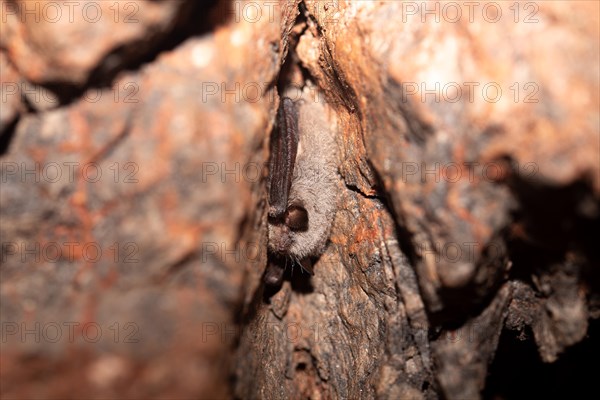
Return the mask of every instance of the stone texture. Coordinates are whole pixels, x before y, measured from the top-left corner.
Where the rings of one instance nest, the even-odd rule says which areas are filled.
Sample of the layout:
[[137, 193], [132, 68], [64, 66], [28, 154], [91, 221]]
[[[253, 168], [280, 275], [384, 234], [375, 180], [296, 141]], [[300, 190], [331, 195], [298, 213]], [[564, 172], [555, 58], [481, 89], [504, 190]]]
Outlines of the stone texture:
[[[295, 393], [284, 378], [295, 380], [294, 389], [303, 388], [302, 396], [345, 397], [428, 397], [441, 392], [446, 398], [474, 398], [481, 392], [503, 328], [514, 329], [515, 318], [533, 331], [541, 356], [547, 362], [584, 337], [588, 318], [586, 299], [595, 298], [597, 274], [597, 255], [585, 238], [598, 234], [599, 163], [597, 73], [576, 60], [588, 59], [588, 65], [598, 65], [598, 6], [583, 2], [574, 19], [563, 20], [566, 3], [537, 3], [517, 16], [509, 3], [500, 4], [503, 19], [489, 13], [498, 3], [484, 3], [471, 21], [467, 5], [460, 9], [464, 18], [455, 23], [438, 7], [439, 24], [434, 15], [424, 16], [417, 3], [387, 2], [358, 2], [336, 3], [305, 1], [301, 20], [307, 29], [292, 30], [291, 41], [301, 64], [317, 82], [340, 121], [340, 144], [344, 158], [341, 170], [348, 193], [339, 212], [352, 208], [351, 203], [361, 196], [360, 213], [348, 213], [348, 224], [331, 236], [334, 250], [341, 236], [346, 237], [341, 253], [351, 258], [333, 262], [341, 285], [333, 305], [323, 286], [298, 295], [302, 318], [294, 314], [294, 293], [271, 297], [271, 314], [260, 306], [248, 328], [254, 335], [242, 338], [239, 396]], [[334, 339], [320, 338], [325, 343], [338, 341], [355, 351], [335, 356], [344, 376], [332, 378], [326, 366], [332, 359], [310, 335], [296, 344], [277, 336], [263, 340], [255, 331], [284, 333], [290, 325], [350, 319], [359, 314], [362, 321], [377, 321], [379, 335], [362, 344], [359, 335], [348, 334], [354, 322], [347, 322]], [[399, 246], [387, 248], [388, 267], [378, 244], [389, 242], [384, 233], [368, 227], [390, 224], [388, 217], [394, 218]], [[447, 341], [445, 334], [476, 325], [479, 331], [475, 340]], [[528, 289], [538, 297], [533, 308], [521, 309], [516, 305]], [[395, 278], [382, 285], [361, 276], [381, 273], [381, 268]], [[363, 295], [380, 306], [346, 310], [344, 303], [362, 303]], [[547, 281], [548, 289], [516, 285], [522, 279]], [[386, 216], [370, 214], [378, 202], [373, 196], [381, 196]], [[365, 375], [372, 376], [368, 391], [357, 392]], [[380, 303], [376, 300], [394, 289], [396, 295]], [[243, 371], [256, 369], [260, 364], [267, 366], [248, 377]], [[402, 340], [399, 332], [408, 332], [413, 340]], [[575, 257], [579, 263], [555, 263]], [[298, 362], [293, 357], [294, 351], [303, 353]], [[369, 335], [368, 326], [356, 331]], [[531, 263], [540, 252], [548, 254]], [[246, 359], [247, 352], [261, 356]], [[326, 255], [320, 263], [331, 264]], [[413, 265], [402, 275], [404, 265]], [[574, 98], [562, 96], [568, 90]]]
[[[2, 160], [1, 220], [2, 252], [1, 286], [2, 342], [2, 398], [192, 398], [225, 398], [229, 396], [230, 349], [237, 336], [234, 312], [240, 300], [245, 264], [264, 258], [265, 247], [259, 246], [260, 234], [254, 230], [246, 245], [239, 242], [240, 229], [252, 223], [257, 207], [248, 207], [262, 178], [224, 174], [248, 164], [259, 165], [267, 157], [262, 145], [274, 105], [267, 86], [275, 78], [279, 57], [271, 43], [279, 41], [278, 24], [266, 20], [256, 25], [242, 20], [222, 28], [207, 37], [193, 37], [137, 71], [122, 74], [109, 88], [90, 88], [68, 106], [23, 115]], [[35, 77], [33, 68], [24, 74], [31, 79], [61, 79], [55, 64], [43, 64]], [[262, 84], [257, 102], [243, 96], [241, 86], [255, 87], [255, 81]], [[147, 2], [156, 18], [172, 2]], [[86, 66], [70, 63], [74, 79], [85, 75]], [[87, 45], [100, 55], [104, 47], [91, 41]], [[86, 62], [96, 65], [99, 61], [91, 56]], [[73, 46], [84, 43], [74, 38]], [[148, 47], [153, 37], [146, 37]]]
[[143, 56], [144, 52], [150, 49], [151, 44], [169, 33], [189, 2], [184, 0], [166, 1], [150, 1], [110, 2], [85, 0], [81, 2], [49, 2], [24, 0], [2, 2], [1, 11], [2, 25], [0, 46], [5, 48], [11, 60], [23, 76], [32, 83], [50, 83], [57, 82], [83, 85], [95, 71], [119, 69], [132, 58]]
[[[85, 20], [80, 11], [100, 7], [101, 15], [115, 17], [113, 2], [78, 2], [72, 23], [65, 6], [30, 1], [1, 2], [0, 77], [2, 82], [0, 315], [2, 320], [0, 389], [3, 398], [478, 398], [493, 377], [487, 376], [502, 336], [511, 335], [533, 342], [542, 362], [556, 364], [588, 335], [594, 320], [600, 316], [599, 5], [594, 2], [481, 3], [471, 10], [467, 4], [429, 3], [430, 14], [423, 14], [424, 2], [323, 2], [309, 0], [209, 4], [189, 1], [128, 1], [116, 19]], [[280, 290], [267, 289], [260, 281], [266, 265], [266, 173], [270, 133], [278, 103], [277, 90], [287, 84], [315, 83], [336, 123], [341, 155], [339, 201], [328, 249], [314, 264], [314, 277], [289, 269]], [[50, 7], [63, 7], [63, 17], [55, 21]]]

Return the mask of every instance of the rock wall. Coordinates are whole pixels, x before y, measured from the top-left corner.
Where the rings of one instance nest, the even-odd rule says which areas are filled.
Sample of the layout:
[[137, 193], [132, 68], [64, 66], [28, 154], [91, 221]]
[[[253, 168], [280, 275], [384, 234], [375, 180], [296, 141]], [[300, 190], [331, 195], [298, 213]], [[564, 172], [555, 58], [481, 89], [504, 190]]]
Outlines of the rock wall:
[[[196, 2], [191, 0], [99, 2], [43, 2], [22, 0], [1, 2], [0, 55], [2, 106], [0, 117], [1, 225], [0, 309], [2, 324], [0, 388], [3, 398], [468, 398], [517, 395], [503, 386], [509, 374], [501, 363], [520, 352], [510, 337], [531, 345], [540, 371], [563, 362], [581, 346], [598, 347], [597, 321], [600, 316], [600, 254], [596, 243], [600, 235], [599, 5], [595, 2], [452, 2], [448, 3], [335, 1]], [[266, 266], [268, 145], [282, 84], [311, 81], [318, 88], [335, 120], [341, 156], [339, 201], [328, 248], [315, 264], [313, 278], [291, 270], [279, 290], [266, 289], [260, 280]], [[559, 387], [585, 389], [585, 373], [577, 380]]]

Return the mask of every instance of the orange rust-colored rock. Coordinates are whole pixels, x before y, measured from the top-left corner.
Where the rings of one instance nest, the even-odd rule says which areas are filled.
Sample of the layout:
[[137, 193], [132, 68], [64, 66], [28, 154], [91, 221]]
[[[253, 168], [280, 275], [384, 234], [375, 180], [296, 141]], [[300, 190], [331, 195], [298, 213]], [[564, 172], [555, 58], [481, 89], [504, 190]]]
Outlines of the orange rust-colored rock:
[[[259, 243], [265, 232], [254, 231], [240, 244], [241, 228], [252, 223], [256, 216], [255, 195], [261, 176], [230, 174], [249, 164], [260, 166], [267, 155], [262, 146], [274, 106], [269, 85], [276, 77], [280, 56], [271, 44], [279, 41], [279, 24], [265, 20], [257, 24], [242, 20], [218, 27], [210, 36], [192, 37], [136, 71], [124, 72], [106, 88], [89, 87], [70, 103], [48, 111], [31, 112], [21, 117], [2, 158], [1, 220], [2, 250], [1, 312], [3, 329], [1, 386], [3, 398], [83, 398], [230, 397], [228, 377], [231, 366], [231, 348], [238, 334], [234, 311], [241, 300], [246, 263], [258, 263], [266, 250]], [[84, 41], [61, 33], [60, 51], [52, 50], [20, 71], [27, 80], [59, 83], [66, 76], [79, 84], [97, 66], [106, 47], [92, 40], [85, 42], [88, 66], [60, 56], [62, 50], [74, 57]], [[151, 8], [153, 17], [138, 15], [149, 27], [155, 18], [169, 18], [165, 11], [185, 2], [141, 2], [142, 8]], [[6, 38], [9, 55], [34, 43], [25, 36]], [[241, 90], [261, 82], [258, 102]], [[152, 48], [153, 36], [139, 38]], [[117, 31], [111, 41], [131, 34]], [[63, 69], [53, 62], [56, 56], [66, 65]], [[56, 41], [49, 33], [39, 40]], [[80, 26], [84, 34], [98, 34]], [[32, 30], [53, 28], [37, 26]]]
[[119, 2], [98, 2], [94, 1], [72, 2], [49, 2], [25, 0], [3, 1], [1, 9], [2, 27], [0, 45], [4, 48], [23, 76], [33, 83], [49, 83], [58, 82], [82, 85], [95, 73], [111, 71], [144, 54], [141, 50], [151, 50], [150, 43], [161, 40], [172, 30], [182, 14], [189, 11], [189, 2], [179, 0], [164, 2], [141, 1]]
[[[0, 74], [3, 97], [0, 117], [1, 217], [0, 310], [1, 322], [0, 393], [3, 398], [464, 398], [577, 396], [595, 383], [585, 366], [598, 345], [600, 233], [599, 5], [594, 2], [395, 2], [286, 0], [257, 2], [134, 1], [130, 2], [76, 2], [72, 21], [66, 3], [19, 0], [0, 3]], [[266, 264], [266, 163], [279, 89], [308, 80], [318, 88], [335, 120], [341, 157], [338, 206], [327, 250], [314, 264], [314, 277], [289, 267], [281, 289], [266, 288], [261, 280]], [[87, 20], [97, 8], [102, 18], [93, 24]]]

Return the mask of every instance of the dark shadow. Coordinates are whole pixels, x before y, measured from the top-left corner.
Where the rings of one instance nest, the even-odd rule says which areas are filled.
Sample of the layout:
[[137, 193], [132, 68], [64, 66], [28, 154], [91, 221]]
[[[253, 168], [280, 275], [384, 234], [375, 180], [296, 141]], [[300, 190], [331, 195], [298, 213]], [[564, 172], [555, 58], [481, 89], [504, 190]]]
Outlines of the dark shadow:
[[[519, 209], [514, 213], [513, 218], [518, 229], [507, 237], [507, 243], [513, 265], [509, 279], [520, 280], [535, 287], [531, 277], [557, 266], [564, 270], [579, 274], [579, 280], [586, 283], [591, 296], [597, 296], [600, 291], [600, 247], [596, 244], [600, 234], [600, 207], [591, 190], [591, 183], [584, 180], [562, 187], [549, 186], [519, 178], [510, 181], [510, 186], [519, 202]], [[588, 336], [580, 342], [566, 349], [556, 362], [549, 364], [541, 360], [530, 328], [520, 338], [514, 331], [504, 330], [501, 336], [495, 359], [490, 367], [483, 395], [484, 399], [567, 398], [593, 398], [592, 393], [596, 392], [597, 369], [597, 359], [600, 354], [600, 320], [589, 320]], [[578, 255], [576, 263], [568, 262], [570, 253]]]
[[18, 115], [14, 120], [9, 123], [0, 134], [0, 156], [1, 156], [8, 152], [9, 147], [15, 135], [18, 122], [21, 119]]
[[86, 83], [82, 86], [74, 85], [69, 82], [57, 82], [41, 85], [56, 95], [61, 105], [67, 105], [77, 100], [86, 91], [91, 88], [107, 88], [111, 86], [118, 74], [128, 71], [136, 71], [157, 59], [160, 54], [171, 51], [188, 39], [195, 36], [200, 36], [212, 31], [219, 26], [227, 22], [233, 15], [229, 10], [231, 2], [227, 1], [210, 0], [202, 1], [189, 0], [184, 2], [177, 18], [173, 25], [172, 31], [160, 38], [153, 41], [146, 37], [137, 42], [131, 42], [116, 48], [106, 55], [91, 73]]
[[597, 243], [600, 236], [600, 204], [594, 196], [589, 182], [579, 181], [565, 187], [553, 187], [538, 185], [516, 179], [512, 186], [521, 207], [514, 214], [513, 218], [520, 230], [506, 239], [513, 266], [510, 277], [521, 280], [533, 286], [531, 276], [547, 269], [554, 265], [566, 265], [570, 254], [577, 254], [577, 263], [572, 263], [580, 275], [580, 280], [588, 285], [590, 293], [600, 293], [600, 247]]
[[[285, 259], [269, 255], [269, 263], [277, 263], [280, 267], [284, 269], [281, 281], [275, 285], [266, 284], [263, 279], [262, 285], [264, 286], [263, 295], [263, 303], [270, 303], [270, 298], [280, 290], [284, 282], [289, 281], [293, 291], [298, 293], [305, 294], [311, 293], [315, 290], [312, 284], [312, 275], [295, 262], [293, 264], [288, 258], [287, 263]], [[317, 261], [316, 259], [312, 259], [313, 263]]]
[[560, 355], [556, 362], [550, 364], [544, 363], [540, 358], [531, 331], [526, 332], [527, 338], [523, 340], [519, 338], [515, 332], [506, 330], [501, 335], [495, 359], [488, 372], [485, 388], [482, 394], [484, 399], [506, 400], [513, 399], [558, 399], [575, 398], [582, 399], [593, 398], [593, 393], [597, 392], [597, 359], [600, 354], [600, 320], [592, 320], [589, 325], [588, 336], [581, 342], [567, 349], [564, 354]]
[[291, 284], [292, 290], [295, 292], [303, 294], [308, 294], [314, 292], [314, 288], [312, 284], [312, 275], [308, 272], [304, 270], [298, 265], [293, 267], [293, 271], [291, 268], [289, 276]]

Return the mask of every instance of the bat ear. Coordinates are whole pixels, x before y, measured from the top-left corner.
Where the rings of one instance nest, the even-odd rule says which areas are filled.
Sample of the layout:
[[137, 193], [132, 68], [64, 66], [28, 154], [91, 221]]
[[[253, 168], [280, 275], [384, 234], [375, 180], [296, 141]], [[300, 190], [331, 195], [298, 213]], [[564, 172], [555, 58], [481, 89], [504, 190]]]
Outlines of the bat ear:
[[304, 231], [308, 230], [309, 219], [308, 218], [308, 214], [305, 208], [299, 205], [292, 205], [286, 210], [285, 220], [285, 224], [293, 231]]
[[269, 217], [276, 218], [286, 213], [289, 194], [291, 188], [299, 138], [297, 119], [297, 113], [294, 104], [291, 99], [284, 97], [281, 101], [277, 116], [277, 125], [273, 133], [271, 144], [270, 175], [269, 202]]

